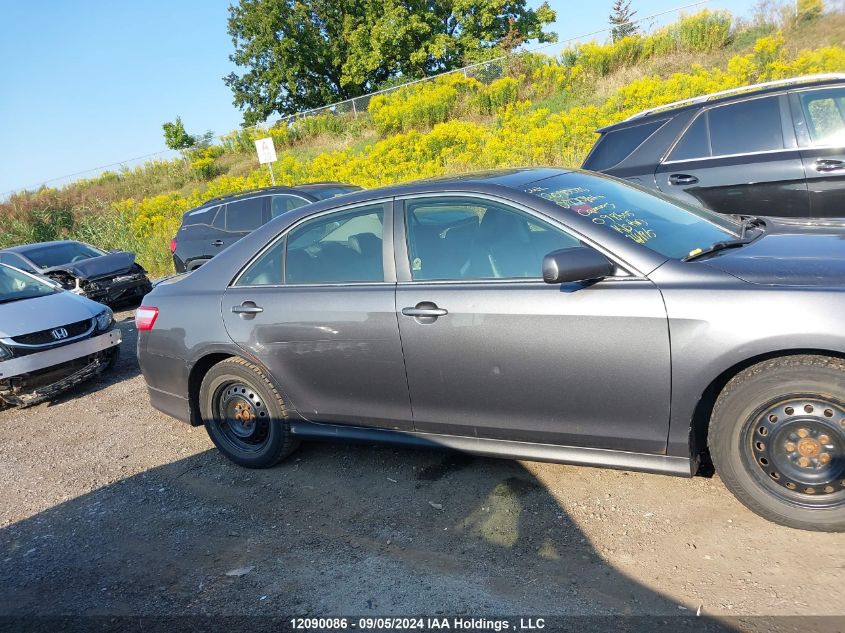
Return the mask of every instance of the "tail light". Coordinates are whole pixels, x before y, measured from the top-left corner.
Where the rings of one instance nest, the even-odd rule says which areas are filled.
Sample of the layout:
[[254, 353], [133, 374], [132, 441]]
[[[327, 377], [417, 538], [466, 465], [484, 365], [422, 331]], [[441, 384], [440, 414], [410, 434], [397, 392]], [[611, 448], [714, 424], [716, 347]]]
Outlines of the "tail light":
[[135, 317], [135, 326], [138, 331], [148, 331], [152, 329], [159, 313], [158, 307], [141, 306], [136, 310]]
[[170, 250], [171, 254], [174, 254], [177, 247], [177, 241], [175, 237], [172, 237], [170, 241]]

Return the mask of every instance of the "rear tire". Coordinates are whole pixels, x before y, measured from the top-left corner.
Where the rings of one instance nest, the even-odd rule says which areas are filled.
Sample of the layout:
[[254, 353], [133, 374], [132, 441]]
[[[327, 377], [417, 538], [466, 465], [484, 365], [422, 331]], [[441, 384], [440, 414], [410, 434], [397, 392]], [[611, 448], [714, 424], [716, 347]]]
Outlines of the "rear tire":
[[217, 448], [229, 459], [239, 465], [249, 468], [268, 468], [275, 465], [294, 451], [299, 442], [291, 434], [285, 404], [275, 387], [259, 367], [241, 358], [229, 358], [213, 366], [204, 377], [199, 394], [199, 408], [206, 430]]
[[727, 487], [741, 502], [758, 515], [782, 525], [805, 530], [834, 532], [845, 531], [845, 360], [824, 356], [802, 355], [777, 358], [759, 363], [741, 372], [728, 383], [717, 400], [711, 420], [708, 442], [716, 470]]

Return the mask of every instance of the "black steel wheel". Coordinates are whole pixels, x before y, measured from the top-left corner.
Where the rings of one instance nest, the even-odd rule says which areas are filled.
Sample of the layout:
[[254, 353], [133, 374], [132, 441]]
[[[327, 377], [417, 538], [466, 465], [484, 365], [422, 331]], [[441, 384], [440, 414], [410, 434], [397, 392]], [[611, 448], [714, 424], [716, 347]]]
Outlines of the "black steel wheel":
[[796, 394], [765, 405], [747, 424], [744, 458], [749, 469], [754, 465], [758, 477], [773, 493], [786, 501], [809, 507], [830, 507], [845, 503], [845, 405], [825, 397]]
[[259, 367], [241, 358], [229, 358], [213, 366], [204, 377], [198, 396], [200, 413], [208, 433], [215, 445], [227, 458], [240, 465], [252, 468], [264, 468], [273, 466], [293, 451], [298, 443], [291, 433], [284, 402], [274, 385]]
[[220, 432], [224, 438], [240, 451], [258, 451], [266, 444], [270, 437], [270, 416], [262, 396], [251, 386], [239, 381], [232, 381], [220, 385], [213, 396], [213, 414], [212, 423], [218, 426]]
[[815, 355], [794, 355], [767, 360], [742, 371], [729, 381], [715, 404], [709, 428], [708, 443], [717, 473], [728, 488], [744, 505], [765, 518], [790, 527], [819, 531], [845, 531], [845, 360]]

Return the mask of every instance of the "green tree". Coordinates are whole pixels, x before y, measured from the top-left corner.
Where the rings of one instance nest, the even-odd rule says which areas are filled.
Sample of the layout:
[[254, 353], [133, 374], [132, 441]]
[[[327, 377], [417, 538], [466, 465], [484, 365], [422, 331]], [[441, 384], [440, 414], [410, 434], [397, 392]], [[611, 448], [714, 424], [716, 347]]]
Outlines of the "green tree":
[[824, 4], [823, 0], [797, 0], [796, 8], [797, 18], [798, 22], [811, 22], [820, 18], [824, 12]]
[[239, 4], [231, 7], [228, 28], [236, 51], [229, 58], [245, 71], [228, 75], [224, 80], [233, 92], [235, 105], [244, 111], [244, 123], [248, 125], [265, 120], [274, 113], [288, 114], [368, 93], [399, 77], [409, 80], [424, 77], [503, 54], [530, 40], [556, 42], [556, 35], [543, 29], [557, 17], [545, 1], [538, 9], [526, 9], [526, 0], [240, 0]]
[[165, 142], [168, 148], [175, 150], [183, 150], [193, 147], [197, 141], [195, 137], [187, 133], [180, 117], [178, 115], [174, 122], [165, 122], [162, 126], [164, 133]]
[[637, 11], [631, 11], [631, 0], [615, 0], [611, 10], [612, 12], [608, 19], [611, 26], [611, 33], [612, 41], [615, 42], [625, 37], [635, 34], [638, 30], [638, 26], [632, 22]]

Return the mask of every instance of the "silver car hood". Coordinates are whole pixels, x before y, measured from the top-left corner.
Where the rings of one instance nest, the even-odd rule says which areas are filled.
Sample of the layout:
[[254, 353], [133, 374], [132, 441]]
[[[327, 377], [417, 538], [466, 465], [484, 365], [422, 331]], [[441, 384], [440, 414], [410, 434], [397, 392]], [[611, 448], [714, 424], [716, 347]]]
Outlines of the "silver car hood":
[[105, 308], [102, 305], [70, 292], [62, 291], [54, 294], [0, 304], [0, 338], [13, 337], [54, 328], [94, 317]]

